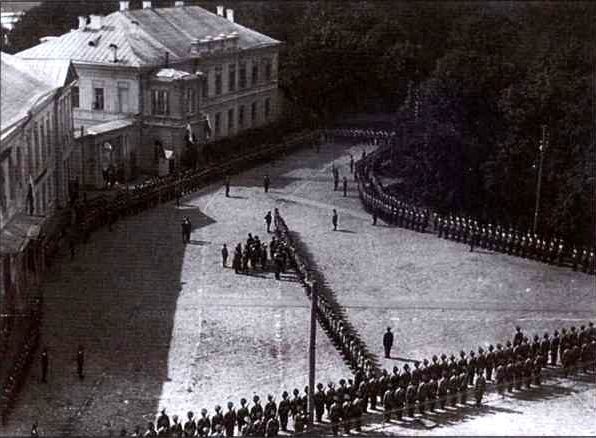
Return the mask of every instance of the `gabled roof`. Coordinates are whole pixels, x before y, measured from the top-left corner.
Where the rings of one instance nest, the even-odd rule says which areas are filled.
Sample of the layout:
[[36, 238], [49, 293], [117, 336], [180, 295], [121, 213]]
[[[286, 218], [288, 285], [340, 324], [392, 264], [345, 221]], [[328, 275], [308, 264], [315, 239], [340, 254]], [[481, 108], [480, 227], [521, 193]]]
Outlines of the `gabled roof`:
[[76, 72], [69, 61], [57, 59], [40, 60], [20, 59], [20, 61], [28, 70], [32, 74], [36, 77], [41, 79], [46, 83], [56, 88], [62, 87], [72, 83], [72, 82], [78, 78]]
[[[38, 45], [19, 53], [18, 56], [29, 59], [69, 59], [76, 63], [121, 65], [130, 67], [153, 66], [162, 64], [167, 51], [171, 61], [189, 59], [191, 42], [210, 36], [215, 37], [220, 34], [230, 34], [235, 31], [238, 35], [238, 48], [247, 49], [279, 44], [279, 41], [237, 24], [197, 6], [130, 10], [115, 12], [103, 18], [102, 30], [74, 30], [57, 38]], [[117, 52], [118, 64], [113, 63], [113, 51], [109, 46], [114, 43], [118, 48]], [[95, 44], [88, 44], [93, 40]]]
[[1, 93], [0, 99], [1, 107], [0, 113], [2, 137], [15, 125], [21, 120], [27, 117], [28, 111], [32, 109], [38, 101], [56, 88], [52, 85], [41, 80], [32, 75], [23, 61], [17, 57], [2, 52], [0, 53]]

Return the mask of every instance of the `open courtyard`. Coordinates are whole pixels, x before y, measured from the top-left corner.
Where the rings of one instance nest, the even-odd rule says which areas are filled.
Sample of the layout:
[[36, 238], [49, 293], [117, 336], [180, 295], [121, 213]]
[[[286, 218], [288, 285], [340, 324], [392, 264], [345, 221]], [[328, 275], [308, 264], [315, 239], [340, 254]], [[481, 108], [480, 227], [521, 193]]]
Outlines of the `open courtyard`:
[[[7, 426], [0, 430], [1, 435], [27, 434], [35, 420], [42, 434], [104, 435], [151, 421], [161, 408], [180, 416], [232, 400], [237, 407], [241, 397], [276, 395], [307, 385], [308, 335], [310, 304], [296, 278], [288, 273], [278, 282], [270, 271], [241, 276], [221, 265], [220, 247], [226, 242], [230, 251], [250, 233], [269, 243], [263, 219], [266, 212], [277, 207], [296, 236], [303, 243], [355, 327], [386, 369], [441, 353], [454, 354], [510, 339], [517, 324], [530, 336], [596, 320], [596, 296], [593, 277], [563, 268], [483, 250], [470, 253], [468, 246], [384, 224], [372, 225], [371, 217], [362, 209], [349, 167], [349, 152], [358, 157], [364, 148], [328, 143], [318, 153], [308, 148], [234, 176], [229, 199], [220, 183], [183, 198], [180, 208], [172, 202], [118, 222], [111, 233], [105, 228], [94, 234], [88, 244], [78, 247], [74, 261], [64, 256], [49, 275], [44, 286], [45, 305], [42, 344], [48, 348], [50, 359], [49, 383], [40, 383], [39, 363], [35, 363]], [[370, 426], [368, 433], [461, 434], [596, 434], [596, 391], [593, 374], [572, 380], [555, 375], [539, 390], [502, 399], [492, 392], [484, 409], [469, 409], [455, 417], [437, 418], [430, 430], [417, 421], [409, 425]], [[321, 329], [317, 336], [317, 380], [326, 383], [352, 374]], [[392, 326], [396, 339], [392, 359], [383, 359], [381, 338], [387, 326]], [[333, 189], [332, 164], [349, 180], [348, 197]], [[75, 357], [78, 344], [86, 348], [85, 380], [77, 379]], [[183, 245], [179, 224], [186, 215], [193, 223], [190, 245]], [[331, 213], [335, 207], [339, 215], [339, 231], [332, 231]], [[264, 194], [261, 181], [266, 173], [271, 177], [272, 189]]]

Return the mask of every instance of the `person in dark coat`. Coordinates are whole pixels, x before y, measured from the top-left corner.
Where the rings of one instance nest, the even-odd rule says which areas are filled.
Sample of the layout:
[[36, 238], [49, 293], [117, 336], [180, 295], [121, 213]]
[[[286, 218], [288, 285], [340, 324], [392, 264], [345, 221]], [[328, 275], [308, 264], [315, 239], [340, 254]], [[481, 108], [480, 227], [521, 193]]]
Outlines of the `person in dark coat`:
[[332, 220], [333, 230], [335, 231], [337, 230], [338, 222], [338, 215], [336, 210], [334, 208], [333, 211]]
[[387, 330], [383, 337], [383, 344], [385, 352], [385, 358], [390, 358], [390, 354], [394, 339], [394, 337], [390, 327], [387, 327]]
[[264, 218], [266, 225], [268, 234], [269, 233], [271, 232], [270, 229], [272, 221], [272, 218], [271, 211], [268, 211]]
[[224, 243], [222, 248], [221, 250], [222, 262], [222, 266], [225, 268], [227, 264], [228, 254], [228, 250], [226, 244]]
[[263, 182], [264, 192], [267, 193], [268, 193], [270, 186], [270, 179], [268, 175], [265, 175], [264, 178]]

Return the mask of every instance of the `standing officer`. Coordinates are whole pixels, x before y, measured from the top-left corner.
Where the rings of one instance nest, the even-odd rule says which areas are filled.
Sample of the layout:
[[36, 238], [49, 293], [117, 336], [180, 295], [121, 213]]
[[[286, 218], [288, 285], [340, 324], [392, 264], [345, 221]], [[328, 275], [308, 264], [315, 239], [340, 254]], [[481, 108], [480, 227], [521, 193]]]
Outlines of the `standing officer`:
[[383, 343], [385, 354], [385, 358], [390, 358], [390, 354], [394, 339], [394, 337], [390, 327], [387, 327], [387, 330], [383, 337]]
[[228, 250], [226, 244], [224, 243], [222, 248], [221, 250], [222, 262], [222, 266], [225, 268], [227, 264], [228, 254]]
[[42, 374], [41, 382], [43, 383], [47, 383], [47, 376], [49, 364], [49, 361], [47, 348], [44, 348], [41, 354], [41, 376]]
[[84, 350], [83, 346], [79, 345], [77, 353], [76, 362], [77, 360], [77, 373], [80, 380], [84, 379], [83, 369], [84, 367]]
[[333, 209], [332, 222], [334, 232], [335, 231], [337, 230], [338, 222], [338, 215], [336, 209]]
[[348, 181], [347, 180], [347, 176], [346, 178], [344, 175], [342, 184], [343, 186], [343, 196], [346, 197], [347, 197], [347, 185]]
[[234, 433], [234, 427], [236, 423], [236, 413], [233, 407], [233, 402], [228, 402], [227, 406], [229, 410], [224, 414], [223, 421], [226, 437], [233, 437]]
[[282, 395], [282, 399], [279, 403], [278, 412], [281, 428], [282, 431], [286, 432], [287, 430], [288, 419], [291, 408], [290, 400], [289, 402], [288, 398], [288, 394], [285, 390]]
[[263, 182], [264, 192], [267, 193], [268, 193], [270, 186], [270, 179], [268, 175], [265, 175], [264, 178]]
[[314, 395], [314, 402], [316, 422], [321, 423], [322, 421], [322, 417], [324, 412], [325, 404], [325, 399], [326, 397], [324, 391], [324, 387], [322, 383], [317, 383], [317, 390]]
[[270, 228], [272, 220], [272, 218], [271, 211], [268, 211], [264, 218], [266, 225], [268, 234], [269, 232], [270, 234]]
[[228, 197], [229, 197], [230, 189], [230, 177], [228, 176], [226, 176], [225, 181], [225, 196]]

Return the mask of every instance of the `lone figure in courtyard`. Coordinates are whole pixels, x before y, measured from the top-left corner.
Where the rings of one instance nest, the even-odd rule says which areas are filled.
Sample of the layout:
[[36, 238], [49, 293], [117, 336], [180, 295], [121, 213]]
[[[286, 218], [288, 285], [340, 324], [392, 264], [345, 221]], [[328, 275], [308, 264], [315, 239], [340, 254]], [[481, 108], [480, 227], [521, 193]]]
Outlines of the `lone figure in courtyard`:
[[333, 209], [332, 222], [334, 232], [335, 231], [337, 230], [338, 222], [338, 215], [336, 209]]
[[229, 197], [230, 191], [230, 177], [228, 176], [226, 176], [225, 181], [225, 196], [228, 197]]
[[222, 262], [222, 266], [225, 268], [227, 264], [228, 254], [228, 250], [226, 244], [224, 243], [222, 248], [221, 250]]
[[270, 229], [272, 221], [272, 218], [271, 211], [268, 211], [264, 218], [265, 222], [266, 222], [267, 232], [270, 233]]
[[270, 179], [268, 175], [265, 175], [264, 178], [263, 182], [264, 190], [265, 193], [268, 193], [270, 186]]
[[390, 358], [390, 354], [393, 343], [394, 337], [390, 327], [387, 327], [387, 330], [383, 337], [383, 344], [385, 352], [385, 358]]

